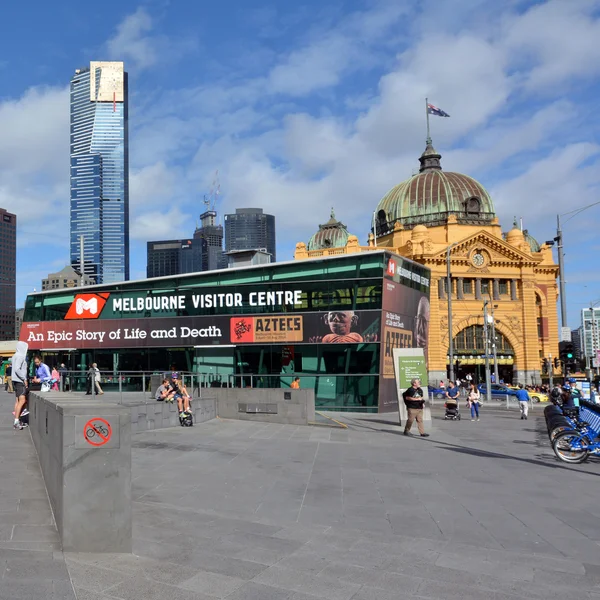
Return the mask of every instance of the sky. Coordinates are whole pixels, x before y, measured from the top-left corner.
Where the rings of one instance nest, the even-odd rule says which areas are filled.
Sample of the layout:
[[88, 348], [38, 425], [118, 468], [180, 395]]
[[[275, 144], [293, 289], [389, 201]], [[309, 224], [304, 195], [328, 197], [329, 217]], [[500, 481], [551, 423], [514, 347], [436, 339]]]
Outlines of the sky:
[[[286, 1], [224, 0], [220, 2], [151, 0], [143, 3], [104, 0], [100, 3], [30, 1], [3, 5], [3, 35], [0, 39], [0, 206], [18, 214], [18, 306], [29, 292], [40, 289], [42, 277], [65, 266], [69, 260], [69, 81], [75, 70], [94, 60], [123, 60], [130, 77], [130, 162], [131, 278], [145, 277], [146, 240], [190, 237], [218, 170], [221, 193], [216, 207], [221, 215], [238, 207], [260, 207], [277, 217], [278, 260], [292, 259], [296, 242], [306, 241], [329, 216], [330, 208], [365, 245], [373, 211], [385, 192], [414, 173], [426, 141], [424, 97], [450, 114], [450, 119], [431, 117], [432, 137], [445, 169], [475, 176], [490, 192], [504, 230], [510, 229], [515, 215], [540, 242], [556, 236], [556, 216], [600, 200], [600, 128], [596, 116], [600, 82], [600, 0], [503, 1], [457, 0], [432, 4], [408, 0]], [[569, 219], [563, 216], [569, 326], [578, 327], [581, 308], [600, 300], [599, 239], [600, 205]]]

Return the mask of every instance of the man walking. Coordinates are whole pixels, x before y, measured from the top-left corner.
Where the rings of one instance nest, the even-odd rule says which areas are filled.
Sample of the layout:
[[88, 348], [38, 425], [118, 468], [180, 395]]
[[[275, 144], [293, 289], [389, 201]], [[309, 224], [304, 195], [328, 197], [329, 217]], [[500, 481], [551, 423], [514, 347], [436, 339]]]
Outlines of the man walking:
[[416, 378], [411, 380], [411, 386], [403, 394], [404, 402], [407, 408], [408, 416], [404, 431], [404, 436], [409, 436], [413, 435], [410, 431], [413, 423], [416, 419], [419, 433], [421, 437], [429, 437], [429, 434], [425, 433], [423, 422], [423, 412], [424, 402], [423, 391], [420, 386], [420, 380]]
[[516, 394], [517, 400], [518, 398], [521, 414], [521, 420], [527, 420], [528, 416], [528, 412], [530, 399], [529, 395], [526, 389], [524, 389], [523, 384], [519, 384], [519, 388]]
[[28, 343], [19, 341], [16, 346], [16, 351], [13, 357], [12, 366], [13, 364], [12, 376], [12, 380], [16, 398], [14, 413], [14, 428], [23, 430], [23, 426], [20, 420], [21, 415], [27, 400], [28, 370], [26, 355], [27, 357]]

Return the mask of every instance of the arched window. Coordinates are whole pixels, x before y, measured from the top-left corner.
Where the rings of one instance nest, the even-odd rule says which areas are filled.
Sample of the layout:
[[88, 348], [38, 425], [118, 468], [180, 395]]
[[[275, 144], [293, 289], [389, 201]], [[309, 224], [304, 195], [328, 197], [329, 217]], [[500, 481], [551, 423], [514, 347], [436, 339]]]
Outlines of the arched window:
[[481, 204], [479, 199], [475, 197], [471, 197], [473, 198], [469, 198], [466, 202], [466, 212], [470, 214], [477, 214], [480, 212], [481, 208]]
[[378, 235], [382, 235], [388, 232], [388, 228], [386, 212], [382, 209], [377, 212], [377, 221], [376, 226]]
[[[484, 328], [480, 325], [473, 325], [462, 330], [454, 337], [454, 345], [455, 351], [464, 353], [479, 354], [485, 353]], [[498, 353], [510, 355], [515, 354], [512, 346], [506, 337], [496, 329], [496, 348]], [[491, 330], [490, 332], [490, 344], [491, 342]]]

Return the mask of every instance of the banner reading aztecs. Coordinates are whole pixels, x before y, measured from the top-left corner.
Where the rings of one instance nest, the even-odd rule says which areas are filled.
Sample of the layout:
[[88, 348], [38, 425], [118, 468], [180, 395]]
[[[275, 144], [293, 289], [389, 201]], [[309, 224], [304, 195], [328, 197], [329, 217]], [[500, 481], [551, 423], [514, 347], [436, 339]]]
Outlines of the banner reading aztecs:
[[30, 349], [80, 349], [162, 347], [210, 345], [272, 344], [283, 343], [308, 344], [315, 343], [334, 344], [355, 344], [379, 342], [380, 322], [381, 311], [374, 310], [358, 311], [339, 311], [312, 313], [292, 313], [273, 315], [225, 316], [221, 315], [211, 316], [99, 320], [72, 320], [45, 322], [23, 322], [19, 339], [28, 343]]

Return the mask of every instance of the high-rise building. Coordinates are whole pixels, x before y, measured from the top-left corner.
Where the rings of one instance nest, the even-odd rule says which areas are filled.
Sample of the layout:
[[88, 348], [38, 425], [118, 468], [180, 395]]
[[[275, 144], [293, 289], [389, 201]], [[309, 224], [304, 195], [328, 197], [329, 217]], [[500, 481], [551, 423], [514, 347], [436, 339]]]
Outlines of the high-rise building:
[[600, 350], [600, 308], [586, 308], [581, 310], [581, 347], [583, 351], [583, 356], [589, 364], [589, 361], [596, 359], [597, 351]]
[[13, 340], [15, 331], [16, 285], [16, 234], [17, 216], [0, 207], [0, 340]]
[[169, 276], [186, 273], [190, 273], [202, 270], [203, 246], [203, 240], [195, 239], [189, 239], [185, 240], [177, 240], [153, 241], [147, 242], [147, 278]]
[[276, 247], [275, 216], [264, 213], [261, 208], [244, 208], [236, 210], [235, 214], [225, 214], [225, 247], [227, 252], [234, 250], [264, 250], [271, 255], [273, 263], [276, 259]]
[[202, 240], [203, 247], [202, 250], [203, 254], [201, 271], [227, 268], [227, 258], [223, 252], [223, 226], [216, 223], [217, 217], [217, 213], [213, 210], [209, 210], [200, 215], [201, 222], [201, 226], [194, 231], [194, 240]]
[[15, 332], [14, 339], [18, 341], [20, 334], [21, 326], [23, 322], [24, 312], [25, 308], [20, 308], [15, 311]]
[[91, 285], [95, 282], [87, 275], [85, 275], [82, 282], [81, 272], [75, 269], [71, 266], [67, 264], [61, 271], [54, 273], [50, 273], [46, 278], [42, 279], [42, 291], [54, 289], [60, 289], [77, 287], [81, 285]]
[[71, 215], [70, 244], [71, 265], [79, 269], [81, 264], [80, 238], [85, 239], [83, 256], [85, 273], [99, 283], [111, 283], [129, 279], [129, 162], [128, 131], [128, 77], [122, 62], [91, 62], [89, 67], [76, 70], [70, 85], [70, 147]]

